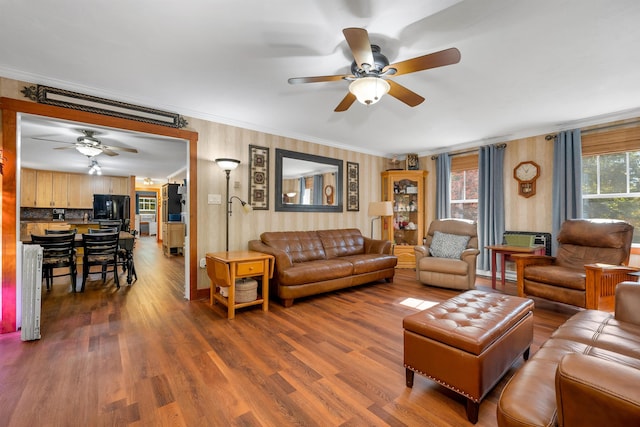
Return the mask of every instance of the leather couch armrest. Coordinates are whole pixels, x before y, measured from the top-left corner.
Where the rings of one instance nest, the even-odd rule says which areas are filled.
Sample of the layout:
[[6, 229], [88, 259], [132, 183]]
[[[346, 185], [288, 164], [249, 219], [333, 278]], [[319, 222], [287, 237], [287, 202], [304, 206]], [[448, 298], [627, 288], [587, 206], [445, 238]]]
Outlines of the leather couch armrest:
[[576, 353], [570, 353], [562, 358], [556, 371], [556, 393], [558, 424], [566, 427], [577, 426], [618, 426], [636, 425], [640, 417], [640, 370], [612, 361]]
[[478, 249], [472, 248], [468, 248], [463, 251], [461, 255], [461, 260], [466, 262], [471, 265], [472, 261], [474, 264], [472, 265], [475, 265], [475, 260], [477, 256], [478, 256], [480, 252]]
[[368, 238], [363, 236], [364, 240], [364, 245], [365, 253], [386, 254], [391, 254], [391, 250], [392, 246], [391, 242], [384, 240], [374, 239]]
[[273, 248], [265, 244], [260, 240], [250, 240], [249, 243], [249, 249], [251, 250], [269, 254], [273, 255], [275, 258], [275, 265], [277, 270], [281, 271], [293, 265], [292, 261], [288, 253], [284, 251]]
[[417, 263], [421, 258], [429, 256], [431, 256], [429, 249], [429, 246], [423, 245], [419, 245], [421, 246], [416, 246], [414, 247], [414, 251], [416, 259]]
[[640, 283], [628, 281], [619, 283], [616, 287], [615, 304], [615, 319], [624, 322], [640, 325], [640, 310], [638, 309], [640, 306]]

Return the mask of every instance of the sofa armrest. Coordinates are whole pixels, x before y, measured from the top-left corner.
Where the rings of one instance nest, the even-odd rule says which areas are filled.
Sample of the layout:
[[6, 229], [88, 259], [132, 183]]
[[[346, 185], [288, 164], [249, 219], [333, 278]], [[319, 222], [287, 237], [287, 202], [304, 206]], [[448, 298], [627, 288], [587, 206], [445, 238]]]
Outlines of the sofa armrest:
[[640, 370], [612, 361], [576, 353], [571, 353], [564, 356], [561, 360], [556, 371], [556, 395], [558, 424], [568, 427], [575, 426], [604, 426], [608, 425], [625, 426], [636, 425], [640, 417]]
[[640, 283], [628, 281], [617, 284], [615, 296], [615, 319], [619, 321], [640, 325], [640, 310], [637, 309], [640, 307]]
[[276, 249], [265, 244], [260, 240], [250, 240], [249, 243], [249, 249], [251, 250], [269, 254], [275, 256], [275, 267], [280, 271], [289, 267], [294, 264], [293, 263], [288, 253], [284, 251]]
[[431, 256], [429, 249], [429, 246], [425, 245], [414, 246], [414, 251], [416, 259], [417, 263], [421, 258]]
[[365, 253], [386, 254], [391, 254], [392, 246], [391, 242], [386, 240], [373, 239], [363, 236], [364, 240], [364, 245]]
[[477, 249], [473, 248], [466, 248], [461, 254], [461, 260], [466, 262], [466, 263], [475, 265], [475, 260], [479, 254], [481, 252]]
[[599, 302], [601, 297], [608, 297], [613, 298], [615, 294], [615, 290], [618, 284], [625, 281], [635, 280], [637, 278], [630, 274], [639, 270], [634, 267], [595, 263], [597, 264], [585, 264], [586, 281], [585, 288], [586, 293], [585, 308], [590, 309], [599, 309]]

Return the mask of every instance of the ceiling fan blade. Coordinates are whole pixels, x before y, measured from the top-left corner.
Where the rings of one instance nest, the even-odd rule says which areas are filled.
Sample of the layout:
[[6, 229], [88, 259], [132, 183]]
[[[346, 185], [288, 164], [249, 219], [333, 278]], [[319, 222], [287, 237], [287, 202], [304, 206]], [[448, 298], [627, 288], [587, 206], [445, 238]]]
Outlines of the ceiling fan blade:
[[57, 140], [41, 137], [30, 137], [30, 139], [44, 141], [51, 142], [55, 142], [65, 144], [74, 144], [73, 142], [69, 142]]
[[329, 76], [302, 77], [290, 78], [288, 80], [289, 84], [311, 83], [318, 82], [322, 82], [337, 81], [345, 79], [345, 78], [354, 77], [353, 75], [331, 75]]
[[345, 111], [355, 102], [356, 98], [351, 92], [348, 92], [347, 94], [334, 110], [334, 112], [343, 112]]
[[112, 150], [108, 148], [103, 146], [102, 148], [101, 146], [102, 152], [108, 156], [117, 156], [118, 154], [117, 152], [113, 151]]
[[390, 86], [389, 95], [394, 97], [408, 105], [414, 107], [422, 103], [426, 99], [416, 93], [397, 83], [389, 79], [387, 81]]
[[392, 68], [397, 70], [393, 75], [397, 75], [406, 74], [453, 64], [460, 62], [461, 56], [458, 48], [450, 48], [441, 51], [425, 55], [411, 59], [388, 65], [381, 71], [383, 73]]
[[374, 65], [374, 60], [368, 35], [368, 33], [365, 29], [359, 28], [346, 28], [342, 30], [345, 38], [353, 54], [355, 61], [359, 68], [369, 71], [364, 65], [365, 63], [370, 67]]
[[133, 153], [138, 153], [138, 150], [136, 149], [125, 147], [116, 146], [108, 145], [102, 145], [98, 147], [104, 150], [103, 151], [107, 150], [114, 151], [123, 151]]
[[56, 147], [53, 149], [58, 150], [63, 150], [75, 148], [75, 146], [74, 145], [70, 145], [68, 146]]

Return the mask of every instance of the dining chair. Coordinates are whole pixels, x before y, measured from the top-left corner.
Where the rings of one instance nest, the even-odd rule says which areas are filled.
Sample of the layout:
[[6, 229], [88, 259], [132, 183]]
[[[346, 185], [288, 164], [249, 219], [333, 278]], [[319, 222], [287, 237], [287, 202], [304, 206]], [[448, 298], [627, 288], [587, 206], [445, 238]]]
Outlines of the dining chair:
[[[74, 245], [75, 233], [67, 231], [67, 233], [61, 234], [31, 235], [31, 243], [40, 245], [43, 249], [43, 278], [46, 282], [46, 287], [49, 292], [52, 286], [54, 277], [60, 277], [68, 275], [71, 277], [72, 291], [76, 292], [76, 277], [77, 273], [76, 256]], [[62, 274], [54, 274], [54, 269], [67, 267], [68, 271]]]
[[77, 233], [77, 228], [73, 228], [75, 229], [47, 229], [43, 231], [45, 231], [45, 235], [57, 235], [62, 234]]
[[106, 282], [107, 273], [113, 272], [115, 285], [119, 290], [120, 286], [117, 269], [118, 243], [119, 232], [106, 232], [104, 233], [91, 233], [83, 234], [83, 277], [81, 291], [84, 291], [87, 278], [91, 271], [91, 267], [97, 266], [101, 267], [102, 282]]
[[98, 220], [99, 228], [102, 229], [117, 228], [118, 233], [122, 228], [122, 221], [120, 220]]

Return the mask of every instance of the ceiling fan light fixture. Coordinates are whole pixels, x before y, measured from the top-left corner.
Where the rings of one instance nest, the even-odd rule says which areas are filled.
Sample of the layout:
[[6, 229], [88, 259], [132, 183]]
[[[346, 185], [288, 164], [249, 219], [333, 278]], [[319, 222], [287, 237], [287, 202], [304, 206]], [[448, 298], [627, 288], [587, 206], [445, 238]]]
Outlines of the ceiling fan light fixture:
[[76, 145], [75, 149], [84, 155], [89, 157], [93, 157], [98, 155], [102, 153], [102, 151], [100, 148], [84, 145]]
[[371, 105], [377, 103], [390, 89], [389, 83], [385, 80], [379, 77], [364, 77], [354, 80], [349, 86], [349, 91], [356, 97], [359, 102], [365, 105]]
[[89, 167], [89, 169], [88, 174], [93, 175], [94, 173], [98, 175], [102, 175], [101, 167], [100, 166], [96, 160], [91, 160]]

